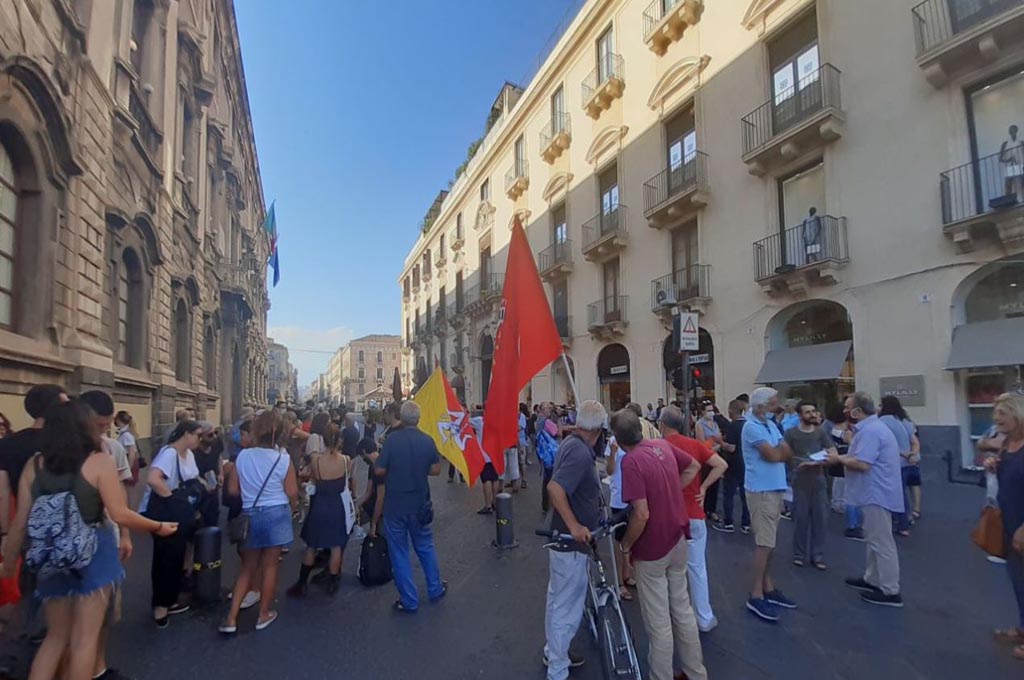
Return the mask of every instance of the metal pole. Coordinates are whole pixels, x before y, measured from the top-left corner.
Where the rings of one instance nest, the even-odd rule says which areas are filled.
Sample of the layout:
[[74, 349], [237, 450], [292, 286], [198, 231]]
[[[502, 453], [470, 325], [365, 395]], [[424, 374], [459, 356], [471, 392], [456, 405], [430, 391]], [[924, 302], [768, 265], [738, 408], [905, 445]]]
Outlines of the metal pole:
[[579, 410], [581, 403], [580, 398], [577, 390], [574, 378], [567, 359], [567, 356], [564, 351], [561, 355], [566, 371], [567, 377], [570, 383], [575, 401], [576, 409]]
[[683, 389], [684, 394], [683, 399], [684, 409], [684, 436], [691, 436], [691, 400], [690, 396], [691, 390], [690, 361], [689, 363], [690, 355], [689, 351], [681, 351], [682, 361]]

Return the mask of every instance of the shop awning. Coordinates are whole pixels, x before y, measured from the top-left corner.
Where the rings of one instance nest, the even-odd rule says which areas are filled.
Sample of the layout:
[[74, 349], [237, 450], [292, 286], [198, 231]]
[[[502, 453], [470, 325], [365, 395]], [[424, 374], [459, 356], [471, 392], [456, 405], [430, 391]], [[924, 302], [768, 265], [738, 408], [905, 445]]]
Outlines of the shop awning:
[[850, 340], [830, 343], [812, 345], [769, 351], [766, 355], [762, 366], [754, 382], [762, 384], [788, 382], [802, 382], [816, 380], [831, 380], [839, 377], [852, 345]]
[[964, 324], [954, 329], [951, 349], [946, 369], [950, 370], [1018, 365], [1024, 364], [1024, 318], [1009, 318], [990, 321]]

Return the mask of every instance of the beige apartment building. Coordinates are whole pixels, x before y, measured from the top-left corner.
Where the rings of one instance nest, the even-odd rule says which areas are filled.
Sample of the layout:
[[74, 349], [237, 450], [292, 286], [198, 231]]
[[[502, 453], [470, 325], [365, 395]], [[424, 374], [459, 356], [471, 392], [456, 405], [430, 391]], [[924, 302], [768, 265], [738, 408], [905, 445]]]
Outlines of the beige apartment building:
[[142, 440], [163, 434], [178, 408], [190, 407], [209, 420], [230, 421], [245, 404], [262, 404], [266, 396], [267, 362], [265, 331], [268, 303], [265, 285], [268, 242], [261, 230], [264, 204], [233, 5], [229, 0], [132, 0], [80, 2], [61, 0], [4, 0], [0, 5], [0, 411], [24, 427], [23, 395], [35, 383], [56, 382], [74, 392], [99, 387], [112, 392], [118, 407], [132, 412]]
[[268, 338], [268, 376], [266, 402], [269, 405], [282, 401], [291, 403], [297, 401], [298, 397], [297, 380], [296, 372], [289, 359], [289, 352], [287, 347]]
[[323, 401], [361, 411], [373, 400], [380, 402], [390, 401], [392, 382], [395, 368], [401, 366], [401, 335], [370, 334], [351, 341], [332, 355], [327, 374], [329, 390]]
[[[992, 398], [1006, 389], [1022, 389], [1024, 309], [1024, 0], [591, 0], [585, 3], [525, 89], [506, 85], [495, 103], [480, 147], [451, 187], [433, 204], [400, 276], [407, 370], [419, 383], [437, 356], [469, 405], [485, 401], [510, 227], [517, 215], [526, 227], [582, 398], [599, 398], [609, 406], [676, 398], [669, 376], [680, 360], [670, 344], [673, 308], [699, 312], [701, 388], [724, 409], [728, 401], [760, 384], [772, 384], [788, 396], [807, 396], [829, 410], [852, 388], [900, 396], [934, 452], [951, 451], [957, 460], [970, 461], [972, 442], [990, 424]], [[523, 398], [571, 400], [560, 361], [535, 378]]]

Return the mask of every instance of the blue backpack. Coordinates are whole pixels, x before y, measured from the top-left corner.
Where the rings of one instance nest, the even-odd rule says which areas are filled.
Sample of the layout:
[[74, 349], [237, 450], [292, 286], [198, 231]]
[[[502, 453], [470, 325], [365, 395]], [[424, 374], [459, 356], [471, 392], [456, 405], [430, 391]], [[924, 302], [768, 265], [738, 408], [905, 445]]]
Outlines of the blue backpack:
[[542, 429], [537, 436], [536, 456], [546, 469], [553, 469], [556, 456], [558, 449], [558, 445], [556, 441], [547, 431]]
[[97, 549], [97, 537], [96, 528], [87, 524], [82, 517], [76, 498], [70, 490], [38, 496], [32, 504], [27, 523], [28, 546], [25, 555], [25, 564], [42, 578], [69, 573], [85, 568], [89, 565]]

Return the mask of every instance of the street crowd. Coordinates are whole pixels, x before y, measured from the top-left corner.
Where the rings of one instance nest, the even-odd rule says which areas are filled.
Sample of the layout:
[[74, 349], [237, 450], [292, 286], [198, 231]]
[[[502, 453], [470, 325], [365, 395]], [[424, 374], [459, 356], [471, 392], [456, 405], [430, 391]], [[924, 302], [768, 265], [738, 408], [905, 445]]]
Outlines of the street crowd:
[[[107, 664], [105, 648], [119, 618], [124, 565], [133, 555], [133, 532], [152, 535], [151, 596], [153, 626], [167, 628], [173, 616], [189, 610], [195, 594], [194, 553], [202, 531], [224, 532], [241, 559], [219, 633], [230, 638], [238, 632], [240, 610], [258, 606], [257, 631], [274, 624], [279, 562], [298, 534], [305, 547], [287, 597], [307, 597], [314, 582], [329, 596], [338, 591], [348, 541], [362, 541], [359, 575], [364, 584], [395, 583], [394, 611], [414, 615], [423, 604], [411, 568], [410, 543], [424, 571], [428, 603], [447, 595], [434, 545], [429, 477], [441, 474], [442, 461], [434, 440], [419, 428], [420, 406], [411, 400], [357, 417], [336, 409], [246, 409], [239, 421], [219, 428], [183, 408], [170, 431], [155, 440], [149, 461], [142, 454], [130, 412], [116, 411], [111, 395], [97, 389], [73, 396], [57, 385], [38, 385], [25, 394], [24, 407], [32, 425], [15, 433], [0, 413], [0, 529], [3, 535], [0, 587], [0, 614], [8, 618], [8, 633], [37, 643], [29, 678], [126, 678]], [[898, 543], [921, 517], [920, 445], [917, 430], [895, 397], [884, 397], [877, 408], [872, 396], [856, 391], [826, 418], [812, 402], [781, 401], [776, 390], [764, 386], [731, 401], [724, 414], [709, 400], [690, 413], [679, 404], [629, 405], [610, 414], [597, 400], [568, 406], [519, 404], [519, 442], [502, 452], [484, 453], [481, 515], [494, 514], [498, 495], [527, 487], [527, 468], [537, 466], [542, 506], [554, 530], [574, 537], [575, 545], [551, 545], [546, 600], [544, 662], [549, 680], [562, 680], [583, 660], [568, 650], [584, 615], [592, 534], [609, 521], [619, 522], [614, 556], [621, 600], [638, 600], [649, 644], [649, 678], [707, 678], [700, 638], [717, 627], [706, 560], [707, 530], [735, 533], [739, 498], [739, 531], [752, 536], [751, 579], [745, 606], [753, 616], [770, 623], [798, 606], [776, 581], [775, 552], [780, 520], [793, 521], [792, 564], [827, 571], [825, 525], [830, 508], [847, 516], [846, 537], [865, 543], [865, 570], [845, 580], [865, 604], [902, 608]], [[980, 462], [989, 473], [988, 497], [1000, 516], [1004, 550], [989, 559], [1005, 563], [1022, 618], [1016, 625], [994, 632], [1024, 660], [1024, 395], [1006, 393], [996, 400], [993, 428], [979, 444]], [[482, 441], [483, 409], [477, 406], [470, 419]], [[359, 458], [367, 464], [365, 480], [354, 471]], [[451, 465], [447, 482], [465, 481]], [[135, 512], [127, 499], [141, 497]]]

